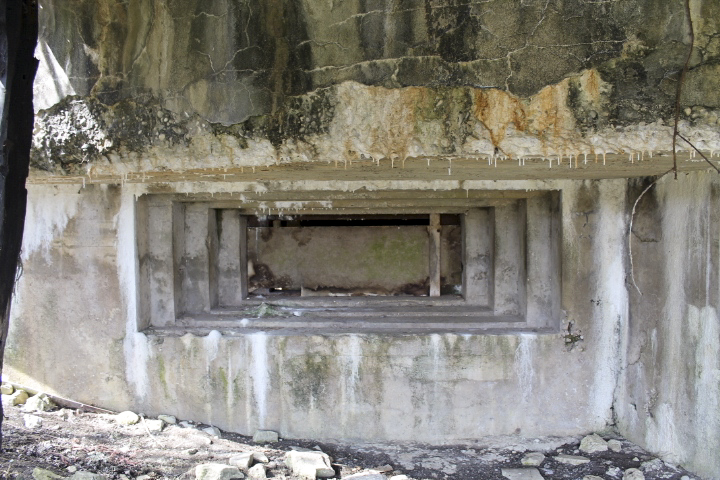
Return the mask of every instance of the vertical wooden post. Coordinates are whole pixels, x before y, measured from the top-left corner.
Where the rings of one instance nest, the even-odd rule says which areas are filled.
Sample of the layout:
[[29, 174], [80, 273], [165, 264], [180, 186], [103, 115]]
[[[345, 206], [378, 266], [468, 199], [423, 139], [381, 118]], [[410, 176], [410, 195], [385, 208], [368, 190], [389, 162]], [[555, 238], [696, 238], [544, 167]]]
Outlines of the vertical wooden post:
[[430, 214], [430, 223], [428, 228], [429, 238], [429, 273], [430, 297], [439, 297], [441, 284], [441, 233], [440, 214]]

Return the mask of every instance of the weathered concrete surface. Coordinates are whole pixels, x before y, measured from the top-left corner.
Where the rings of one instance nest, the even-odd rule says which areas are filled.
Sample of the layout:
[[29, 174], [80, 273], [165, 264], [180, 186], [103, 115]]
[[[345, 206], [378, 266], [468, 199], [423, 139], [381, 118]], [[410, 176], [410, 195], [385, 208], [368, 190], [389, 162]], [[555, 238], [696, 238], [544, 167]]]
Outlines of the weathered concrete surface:
[[[588, 155], [616, 155], [628, 162], [579, 176], [606, 177], [661, 173], [660, 167], [638, 161], [670, 150], [676, 80], [689, 47], [687, 22], [681, 2], [632, 1], [612, 2], [520, 2], [501, 0], [466, 4], [411, 0], [402, 4], [388, 3], [289, 1], [236, 3], [220, 2], [209, 7], [195, 0], [153, 2], [153, 6], [105, 1], [75, 0], [68, 2], [46, 1], [42, 3], [42, 37], [38, 55], [45, 61], [38, 84], [40, 97], [33, 156], [33, 166], [54, 174], [118, 181], [130, 174], [164, 173], [302, 164], [405, 164], [407, 159], [481, 160], [526, 159], [544, 166]], [[717, 25], [712, 19], [720, 17], [716, 1], [694, 1], [695, 46], [682, 102], [682, 133], [708, 154], [720, 150], [716, 133], [720, 116], [720, 90], [715, 87], [718, 55]], [[566, 176], [543, 167], [539, 172], [516, 171], [505, 178]]]
[[[78, 400], [115, 409], [174, 414], [246, 433], [266, 427], [289, 437], [447, 442], [496, 434], [540, 435], [591, 432], [613, 422], [630, 438], [708, 476], [720, 477], [720, 464], [702, 453], [718, 446], [718, 255], [717, 180], [682, 141], [678, 182], [666, 177], [643, 198], [633, 225], [632, 264], [627, 254], [632, 204], [648, 181], [624, 179], [665, 173], [671, 166], [672, 121], [676, 81], [690, 47], [682, 1], [550, 2], [340, 2], [296, 1], [202, 2], [195, 0], [119, 3], [109, 0], [44, 1], [42, 5], [39, 80], [31, 197], [24, 248], [24, 274], [19, 284], [7, 360], [11, 379], [62, 395], [83, 392]], [[151, 329], [142, 303], [135, 199], [144, 194], [183, 194], [202, 201], [220, 194], [245, 202], [244, 192], [286, 192], [289, 203], [308, 192], [429, 192], [427, 191], [560, 190], [562, 202], [562, 312], [544, 333], [520, 329], [484, 334], [477, 331], [348, 332], [181, 328]], [[720, 149], [720, 90], [717, 85], [719, 3], [709, 0], [690, 0], [695, 41], [681, 100], [680, 131], [712, 159]], [[642, 297], [629, 279], [633, 272]]]
[[[136, 313], [134, 198], [144, 189], [127, 184], [124, 189], [105, 186], [33, 186], [24, 251], [24, 273], [20, 282], [7, 353], [7, 375], [15, 381], [62, 395], [81, 395], [77, 400], [120, 410], [130, 407], [149, 413], [167, 412], [249, 434], [257, 428], [272, 428], [289, 437], [415, 440], [446, 442], [514, 432], [527, 436], [597, 430], [614, 420], [626, 435], [705, 475], [717, 475], [717, 465], [704, 453], [719, 442], [717, 423], [718, 320], [714, 313], [718, 299], [716, 174], [696, 173], [673, 181], [668, 175], [641, 200], [633, 225], [633, 269], [642, 298], [628, 281], [627, 234], [633, 203], [644, 184], [634, 181], [478, 182], [477, 188], [554, 188], [562, 190], [563, 286], [564, 329], [570, 324], [571, 333], [544, 334], [510, 333], [493, 335], [459, 332], [399, 334], [307, 332], [260, 332], [238, 329], [211, 332], [198, 330], [159, 334], [138, 332], [144, 321]], [[211, 188], [244, 190], [248, 185], [209, 184]]]
[[[720, 448], [720, 329], [718, 316], [719, 280], [720, 196], [717, 180], [708, 176], [693, 176], [684, 181], [662, 180], [645, 195], [638, 205], [633, 231], [633, 260], [637, 289], [630, 287], [630, 325], [627, 364], [616, 394], [615, 409], [620, 430], [630, 438], [657, 452], [663, 452], [670, 461], [686, 465], [706, 477], [718, 478], [720, 474], [720, 458], [707, 452]], [[631, 189], [634, 198], [648, 183], [638, 181]]]
[[[485, 182], [482, 188], [563, 188], [562, 232], [565, 255], [563, 259], [563, 302], [574, 333], [582, 330], [585, 340], [569, 350], [564, 331], [550, 334], [513, 333], [486, 335], [459, 332], [402, 334], [380, 333], [337, 334], [308, 330], [301, 334], [279, 331], [263, 333], [240, 329], [212, 332], [196, 330], [159, 334], [137, 332], [145, 320], [137, 317], [134, 197], [143, 191], [127, 184], [122, 192], [113, 187], [36, 186], [32, 188], [34, 217], [29, 218], [25, 264], [8, 353], [9, 375], [15, 380], [62, 394], [83, 392], [79, 400], [121, 410], [130, 407], [148, 413], [170, 412], [181, 417], [202, 420], [225, 429], [249, 433], [260, 427], [274, 429], [289, 437], [378, 439], [409, 439], [444, 442], [495, 434], [577, 433], [602, 428], [611, 418], [612, 392], [622, 360], [620, 341], [628, 301], [609, 286], [615, 281], [623, 292], [622, 254], [626, 215], [625, 180], [581, 183], [559, 182], [552, 184]], [[100, 247], [77, 248], [77, 234], [85, 230], [97, 236], [84, 241]], [[96, 376], [82, 375], [72, 365], [83, 364]], [[48, 343], [68, 351], [64, 354], [40, 346]], [[598, 308], [589, 299], [601, 300]]]

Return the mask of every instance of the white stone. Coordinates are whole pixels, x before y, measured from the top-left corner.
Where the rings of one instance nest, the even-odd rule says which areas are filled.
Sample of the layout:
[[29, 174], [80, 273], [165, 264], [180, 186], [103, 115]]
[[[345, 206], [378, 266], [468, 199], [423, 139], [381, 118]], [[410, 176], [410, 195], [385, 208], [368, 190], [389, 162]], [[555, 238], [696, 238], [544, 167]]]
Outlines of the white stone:
[[136, 424], [140, 421], [140, 417], [135, 413], [131, 411], [125, 411], [116, 415], [115, 418], [116, 422], [122, 424], [127, 425], [131, 425]]
[[521, 460], [521, 464], [524, 466], [540, 466], [545, 459], [545, 455], [539, 452], [530, 452], [525, 455]]
[[585, 453], [590, 453], [603, 452], [608, 450], [608, 444], [603, 438], [596, 434], [591, 434], [583, 438], [580, 444], [580, 450]]
[[389, 480], [409, 480], [409, 477], [406, 475], [402, 474], [400, 475], [396, 475], [389, 477]]
[[48, 470], [37, 467], [33, 470], [32, 476], [34, 480], [52, 480], [59, 479], [63, 478], [63, 477], [52, 472]]
[[23, 409], [28, 412], [39, 411], [49, 411], [55, 408], [56, 406], [52, 401], [46, 394], [42, 393], [28, 398], [25, 403]]
[[279, 436], [277, 432], [268, 430], [257, 430], [253, 437], [253, 442], [258, 443], [275, 443], [279, 441]]
[[585, 475], [582, 480], [604, 480], [603, 478], [595, 475]]
[[372, 470], [374, 470], [381, 473], [385, 473], [393, 471], [393, 467], [390, 465], [388, 464], [377, 467], [376, 467]]
[[214, 437], [219, 438], [221, 437], [221, 432], [218, 428], [213, 426], [208, 426], [210, 427], [203, 428], [202, 431], [203, 432]]
[[285, 463], [292, 471], [296, 475], [304, 479], [327, 478], [335, 476], [335, 472], [331, 465], [331, 459], [326, 453], [309, 451], [311, 452], [289, 451], [285, 456]]
[[612, 466], [614, 467], [609, 467], [606, 472], [606, 475], [613, 477], [618, 477], [622, 474], [622, 470], [618, 467]]
[[387, 480], [387, 478], [384, 474], [374, 471], [364, 471], [344, 477], [343, 476], [343, 480]]
[[643, 472], [638, 469], [632, 468], [627, 470], [626, 470], [623, 475], [623, 480], [644, 480], [645, 478]]
[[167, 424], [174, 425], [178, 422], [175, 416], [169, 415], [158, 415], [158, 419], [162, 421]]
[[618, 440], [612, 439], [607, 442], [608, 444], [609, 449], [613, 451], [614, 452], [620, 452], [622, 449], [622, 442]]
[[243, 479], [245, 475], [236, 467], [223, 464], [216, 464], [210, 463], [208, 464], [202, 464], [195, 467], [195, 476], [196, 480], [220, 480]]
[[655, 459], [641, 463], [640, 469], [646, 472], [650, 471], [661, 470], [664, 468], [664, 463], [659, 459], [655, 458]]
[[160, 432], [162, 431], [164, 427], [164, 423], [162, 420], [158, 419], [149, 419], [144, 421], [147, 427], [150, 432]]
[[69, 466], [65, 469], [70, 473], [74, 473], [79, 469], [76, 466], [72, 465], [70, 466]]
[[27, 392], [23, 390], [19, 389], [14, 391], [11, 395], [5, 395], [2, 397], [3, 405], [4, 407], [8, 406], [12, 406], [21, 405], [25, 403], [29, 397]]
[[502, 475], [510, 480], [543, 480], [544, 478], [536, 468], [502, 468], [501, 471]]
[[23, 417], [25, 427], [31, 429], [39, 428], [42, 424], [42, 418], [38, 416], [29, 414], [25, 414]]
[[192, 422], [186, 421], [180, 421], [179, 424], [180, 427], [185, 428], [194, 428], [194, 424]]
[[14, 391], [14, 386], [8, 383], [3, 383], [1, 384], [0, 385], [0, 393], [3, 395], [11, 395]]
[[236, 467], [243, 471], [247, 471], [253, 463], [254, 457], [253, 452], [244, 452], [233, 456], [228, 460], [228, 464]]
[[255, 461], [263, 463], [267, 463], [270, 461], [269, 460], [266, 454], [262, 452], [261, 452], [256, 451], [252, 454]]
[[580, 465], [591, 462], [588, 458], [580, 456], [570, 455], [564, 454], [560, 454], [555, 456], [555, 460], [561, 463], [572, 465]]
[[263, 480], [267, 478], [266, 474], [265, 467], [262, 463], [258, 463], [252, 467], [248, 471], [248, 478], [255, 480]]
[[105, 475], [82, 471], [79, 471], [67, 478], [73, 480], [106, 480], [107, 478]]

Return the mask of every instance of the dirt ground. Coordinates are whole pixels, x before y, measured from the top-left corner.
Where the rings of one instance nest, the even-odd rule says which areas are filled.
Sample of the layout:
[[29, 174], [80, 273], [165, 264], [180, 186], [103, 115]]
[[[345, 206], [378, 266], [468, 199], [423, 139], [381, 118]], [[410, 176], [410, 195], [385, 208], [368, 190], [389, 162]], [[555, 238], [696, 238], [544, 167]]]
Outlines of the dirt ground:
[[[119, 424], [113, 415], [84, 412], [70, 409], [31, 413], [42, 418], [42, 425], [32, 429], [25, 427], [22, 406], [5, 408], [6, 419], [3, 423], [3, 449], [0, 453], [0, 479], [31, 479], [35, 466], [69, 478], [75, 470], [103, 474], [108, 479], [132, 479], [148, 475], [140, 480], [161, 479], [194, 479], [194, 468], [201, 463], [226, 463], [230, 456], [246, 451], [263, 452], [268, 457], [267, 474], [269, 478], [294, 479], [283, 461], [284, 454], [294, 447], [320, 449], [332, 457], [338, 478], [372, 469], [387, 470], [386, 476], [405, 474], [410, 480], [431, 479], [504, 479], [501, 468], [522, 468], [521, 461], [526, 452], [535, 451], [544, 453], [546, 458], [537, 469], [545, 479], [580, 479], [590, 474], [608, 480], [621, 480], [626, 469], [639, 468], [648, 480], [663, 479], [699, 478], [678, 467], [664, 463], [636, 446], [612, 434], [605, 434], [604, 439], [615, 438], [623, 441], [621, 452], [608, 451], [589, 454], [579, 452], [580, 437], [526, 439], [515, 437], [494, 438], [463, 445], [436, 446], [415, 444], [328, 444], [310, 440], [286, 439], [271, 445], [254, 445], [251, 437], [224, 432], [219, 439], [201, 431], [202, 425], [190, 426], [167, 425], [161, 432], [151, 433], [144, 420], [134, 425]], [[561, 453], [584, 456], [592, 460], [584, 465], [574, 466], [558, 462], [554, 457]]]

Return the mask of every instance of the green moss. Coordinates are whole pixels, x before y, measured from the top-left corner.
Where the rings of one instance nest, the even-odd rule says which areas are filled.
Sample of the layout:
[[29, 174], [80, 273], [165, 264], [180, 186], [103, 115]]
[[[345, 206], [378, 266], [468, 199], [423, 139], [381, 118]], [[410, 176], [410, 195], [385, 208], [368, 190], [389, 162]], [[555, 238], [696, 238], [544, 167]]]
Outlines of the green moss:
[[325, 403], [325, 397], [326, 386], [331, 376], [331, 363], [332, 359], [328, 356], [312, 354], [294, 358], [289, 364], [290, 374], [288, 384], [296, 406], [307, 408], [321, 408]]
[[229, 392], [229, 381], [226, 370], [222, 367], [219, 367], [217, 371], [217, 376], [219, 380], [220, 384], [221, 387], [226, 396]]
[[162, 386], [165, 396], [169, 398], [170, 396], [166, 378], [166, 368], [163, 356], [161, 355], [156, 356], [157, 362], [157, 366], [158, 378]]

